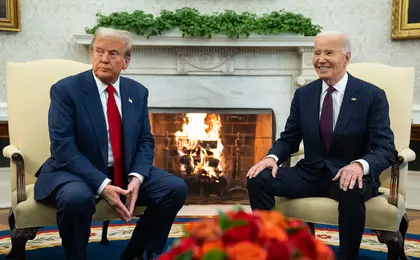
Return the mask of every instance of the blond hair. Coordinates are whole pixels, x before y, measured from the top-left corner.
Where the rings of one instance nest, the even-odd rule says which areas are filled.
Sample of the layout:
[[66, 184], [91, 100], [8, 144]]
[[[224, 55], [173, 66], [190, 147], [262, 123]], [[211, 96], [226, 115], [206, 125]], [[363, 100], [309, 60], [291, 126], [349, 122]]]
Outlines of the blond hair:
[[131, 57], [132, 49], [132, 40], [131, 33], [127, 31], [123, 30], [119, 30], [111, 28], [100, 27], [96, 29], [93, 39], [90, 46], [91, 46], [91, 50], [93, 50], [94, 45], [97, 39], [104, 38], [113, 38], [118, 40], [124, 44], [125, 48], [125, 52], [124, 54], [126, 58], [127, 58]]

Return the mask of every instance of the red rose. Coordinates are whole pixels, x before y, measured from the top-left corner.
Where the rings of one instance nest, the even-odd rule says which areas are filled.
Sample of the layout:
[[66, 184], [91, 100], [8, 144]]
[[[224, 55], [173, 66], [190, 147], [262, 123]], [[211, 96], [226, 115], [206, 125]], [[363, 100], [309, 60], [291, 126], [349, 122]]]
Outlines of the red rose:
[[241, 221], [245, 221], [245, 224], [235, 225], [225, 230], [222, 239], [224, 244], [228, 245], [236, 243], [242, 241], [253, 241], [256, 239], [258, 232], [257, 221], [259, 218], [253, 215], [248, 214], [243, 211], [233, 212], [226, 213], [228, 217], [232, 222]]
[[233, 220], [245, 220], [249, 223], [255, 222], [255, 221], [259, 218], [254, 215], [249, 214], [243, 211], [239, 211], [235, 212], [231, 212], [227, 214], [230, 219]]
[[225, 245], [229, 245], [234, 244], [241, 241], [253, 241], [253, 240], [256, 236], [256, 232], [253, 232], [252, 228], [248, 225], [244, 226], [241, 226], [230, 228], [224, 232], [223, 236], [222, 237], [223, 242]]
[[300, 220], [294, 219], [288, 219], [287, 222], [288, 229], [295, 230], [297, 229], [298, 230], [302, 229], [309, 230], [309, 229], [306, 223]]
[[265, 245], [263, 245], [263, 248], [265, 248], [267, 253], [267, 260], [290, 259], [292, 259], [293, 253], [293, 251], [291, 247], [288, 243], [287, 241], [280, 241], [275, 239], [271, 239], [271, 240], [266, 241]]
[[310, 232], [304, 229], [305, 230], [300, 230], [289, 236], [289, 243], [295, 247], [300, 253], [303, 256], [309, 257], [311, 259], [315, 259], [317, 254], [316, 247], [315, 239]]

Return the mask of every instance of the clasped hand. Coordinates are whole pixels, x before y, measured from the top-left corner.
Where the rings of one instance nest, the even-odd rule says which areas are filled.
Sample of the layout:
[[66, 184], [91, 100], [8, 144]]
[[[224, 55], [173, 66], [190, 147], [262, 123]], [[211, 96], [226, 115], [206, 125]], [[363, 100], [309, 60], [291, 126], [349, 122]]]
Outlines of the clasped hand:
[[[107, 185], [104, 189], [101, 195], [104, 198], [108, 205], [110, 205], [121, 219], [126, 222], [130, 221], [133, 214], [138, 195], [139, 188], [141, 183], [139, 179], [133, 176], [126, 190], [116, 186], [112, 185]], [[126, 205], [123, 204], [120, 198], [121, 195], [126, 196]]]
[[339, 178], [340, 180], [340, 188], [345, 191], [349, 189], [353, 189], [356, 182], [357, 180], [358, 184], [358, 186], [361, 190], [363, 186], [363, 178], [364, 174], [363, 172], [363, 168], [361, 164], [357, 162], [348, 165], [340, 169], [337, 174], [332, 180], [336, 182]]

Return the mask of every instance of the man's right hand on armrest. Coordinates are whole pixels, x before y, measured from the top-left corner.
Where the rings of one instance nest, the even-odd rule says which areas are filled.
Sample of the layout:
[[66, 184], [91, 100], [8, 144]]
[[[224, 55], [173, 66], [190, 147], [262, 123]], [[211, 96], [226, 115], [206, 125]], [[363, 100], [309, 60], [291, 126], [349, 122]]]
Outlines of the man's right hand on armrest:
[[131, 216], [128, 210], [122, 202], [120, 198], [120, 195], [126, 196], [129, 192], [126, 190], [124, 190], [119, 187], [113, 185], [107, 184], [100, 195], [103, 199], [104, 198], [108, 205], [112, 207], [116, 213], [123, 221], [127, 222], [131, 220]]
[[278, 168], [276, 160], [272, 157], [266, 157], [266, 158], [256, 164], [248, 171], [247, 175], [246, 175], [248, 179], [254, 178], [262, 171], [267, 168], [272, 169], [272, 175], [274, 179], [276, 175]]

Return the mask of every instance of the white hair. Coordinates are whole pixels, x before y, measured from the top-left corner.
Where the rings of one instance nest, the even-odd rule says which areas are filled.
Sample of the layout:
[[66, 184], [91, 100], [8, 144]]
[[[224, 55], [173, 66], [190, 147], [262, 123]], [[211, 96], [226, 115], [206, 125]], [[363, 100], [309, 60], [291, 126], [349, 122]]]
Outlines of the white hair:
[[343, 46], [342, 51], [344, 55], [345, 55], [351, 52], [351, 43], [349, 37], [345, 34], [341, 32], [337, 31], [324, 31], [318, 34], [317, 33], [316, 39], [317, 37], [326, 36], [331, 36], [333, 35], [338, 36], [342, 36], [343, 38]]
[[100, 27], [96, 29], [91, 45], [92, 49], [94, 45], [96, 40], [102, 38], [115, 38], [123, 43], [125, 47], [125, 57], [131, 57], [132, 49], [132, 40], [131, 33], [127, 31], [123, 30], [119, 30], [111, 28]]

